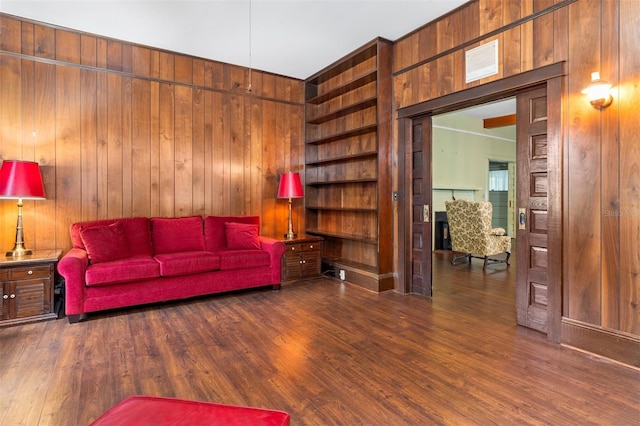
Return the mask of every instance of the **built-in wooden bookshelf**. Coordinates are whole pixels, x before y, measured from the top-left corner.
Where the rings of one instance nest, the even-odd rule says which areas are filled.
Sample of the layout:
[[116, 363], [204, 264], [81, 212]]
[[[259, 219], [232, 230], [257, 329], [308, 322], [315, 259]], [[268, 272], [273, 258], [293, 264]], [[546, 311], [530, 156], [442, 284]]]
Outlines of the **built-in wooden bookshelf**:
[[393, 289], [392, 266], [392, 200], [390, 155], [392, 139], [391, 119], [392, 93], [391, 69], [392, 65], [392, 42], [378, 37], [305, 81], [305, 212], [306, 233], [324, 237], [323, 262], [326, 268], [344, 272], [345, 280], [376, 291]]

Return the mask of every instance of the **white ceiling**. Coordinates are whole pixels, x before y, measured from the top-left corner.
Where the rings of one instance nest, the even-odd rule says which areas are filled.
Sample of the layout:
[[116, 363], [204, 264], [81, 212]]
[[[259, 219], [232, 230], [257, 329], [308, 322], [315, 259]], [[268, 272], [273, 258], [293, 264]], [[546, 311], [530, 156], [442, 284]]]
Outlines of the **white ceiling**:
[[38, 0], [0, 0], [0, 11], [6, 13], [104, 36], [261, 70], [296, 78], [305, 79], [378, 36], [394, 41], [463, 4], [468, 0], [196, 0]]

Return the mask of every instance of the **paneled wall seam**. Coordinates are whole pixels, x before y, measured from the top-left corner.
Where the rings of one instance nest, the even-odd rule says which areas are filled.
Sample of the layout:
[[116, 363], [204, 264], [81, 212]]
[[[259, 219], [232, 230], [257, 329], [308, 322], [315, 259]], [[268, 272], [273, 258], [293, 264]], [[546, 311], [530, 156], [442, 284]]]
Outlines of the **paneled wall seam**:
[[17, 53], [4, 50], [0, 50], [0, 55], [4, 55], [23, 60], [30, 60], [36, 62], [75, 68], [108, 74], [118, 75], [122, 77], [129, 77], [149, 81], [169, 84], [212, 91], [220, 93], [233, 93], [240, 96], [250, 97], [258, 99], [273, 101], [280, 103], [284, 103], [297, 106], [303, 106], [305, 102], [300, 102], [290, 101], [282, 99], [246, 93], [244, 90], [240, 91], [225, 89], [221, 89], [209, 86], [200, 85], [142, 75], [129, 72], [104, 68], [45, 58]]

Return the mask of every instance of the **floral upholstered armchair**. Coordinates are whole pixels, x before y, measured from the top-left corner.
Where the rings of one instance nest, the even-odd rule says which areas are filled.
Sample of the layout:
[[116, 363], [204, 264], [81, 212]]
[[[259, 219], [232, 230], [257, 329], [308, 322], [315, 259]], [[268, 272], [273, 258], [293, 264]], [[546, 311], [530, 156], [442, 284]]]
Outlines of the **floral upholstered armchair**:
[[[492, 228], [491, 224], [492, 216], [492, 204], [487, 201], [454, 200], [445, 202], [453, 254], [451, 264], [455, 264], [458, 259], [467, 258], [470, 264], [472, 257], [484, 259], [484, 270], [489, 263], [506, 263], [508, 267], [511, 253], [511, 237], [505, 235], [504, 228]], [[491, 257], [506, 252], [506, 259]]]

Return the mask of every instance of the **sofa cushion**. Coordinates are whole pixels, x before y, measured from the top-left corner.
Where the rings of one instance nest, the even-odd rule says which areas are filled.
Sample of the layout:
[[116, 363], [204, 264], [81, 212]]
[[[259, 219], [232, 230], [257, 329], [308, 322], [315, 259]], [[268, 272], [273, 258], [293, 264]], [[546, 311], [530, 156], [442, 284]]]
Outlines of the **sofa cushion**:
[[138, 281], [160, 277], [160, 268], [158, 263], [151, 256], [134, 256], [129, 258], [95, 264], [88, 267], [85, 276], [87, 286], [96, 286], [116, 284], [133, 281]]
[[190, 216], [192, 217], [170, 218], [151, 218], [151, 234], [154, 254], [174, 253], [178, 252], [201, 251], [205, 251], [202, 220], [201, 216]]
[[258, 225], [230, 222], [225, 222], [225, 234], [228, 249], [260, 249], [261, 247], [258, 237], [259, 233]]
[[149, 219], [145, 217], [135, 217], [133, 218], [111, 219], [73, 223], [70, 227], [71, 240], [74, 248], [86, 249], [80, 234], [80, 229], [92, 226], [103, 226], [112, 224], [117, 222], [121, 223], [127, 238], [131, 255], [134, 256], [142, 255], [151, 256], [151, 244], [149, 226]]
[[219, 255], [204, 251], [193, 251], [189, 252], [184, 252], [163, 254], [159, 254], [154, 257], [159, 264], [161, 276], [175, 276], [192, 274], [218, 270], [220, 269], [220, 259]]
[[219, 250], [223, 250], [227, 248], [225, 223], [233, 222], [233, 223], [256, 224], [260, 230], [260, 216], [206, 216], [204, 220], [204, 229], [206, 250], [214, 252]]
[[90, 263], [96, 263], [107, 262], [124, 258], [129, 257], [130, 253], [129, 244], [121, 221], [108, 224], [80, 227], [80, 235], [88, 255]]
[[216, 253], [220, 256], [220, 270], [229, 270], [253, 268], [261, 267], [270, 265], [270, 257], [267, 252], [260, 250], [223, 250]]

